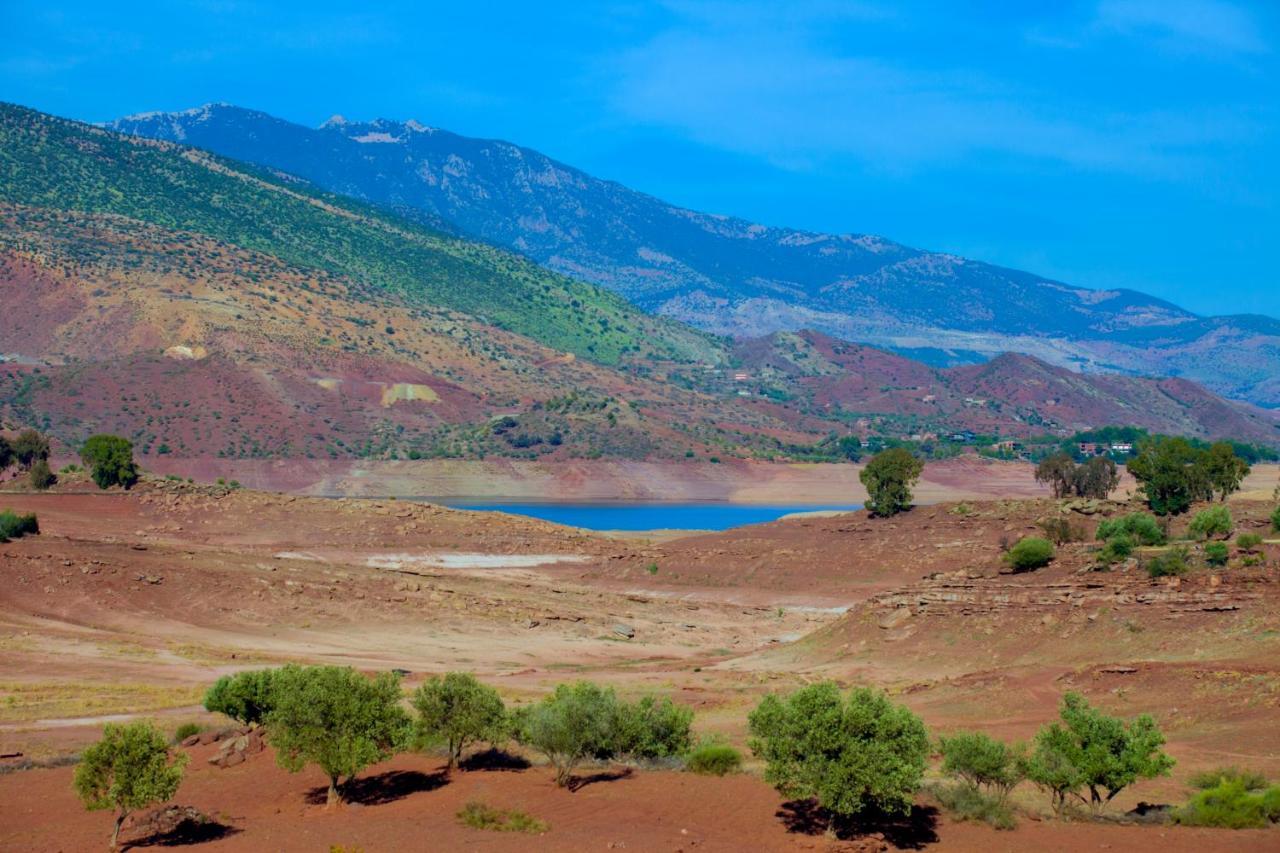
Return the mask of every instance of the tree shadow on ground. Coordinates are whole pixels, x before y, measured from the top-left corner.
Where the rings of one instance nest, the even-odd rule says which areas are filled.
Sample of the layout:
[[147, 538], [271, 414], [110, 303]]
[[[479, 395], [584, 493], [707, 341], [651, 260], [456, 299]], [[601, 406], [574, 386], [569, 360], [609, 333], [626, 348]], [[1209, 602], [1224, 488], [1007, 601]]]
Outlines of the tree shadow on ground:
[[619, 769], [602, 771], [587, 775], [571, 777], [567, 786], [570, 791], [576, 791], [591, 784], [611, 782], [631, 778], [635, 771], [630, 767]]
[[914, 805], [909, 815], [890, 815], [879, 812], [867, 812], [857, 818], [835, 817], [833, 822], [831, 813], [811, 799], [785, 802], [776, 813], [790, 832], [821, 836], [834, 826], [836, 837], [842, 840], [851, 840], [876, 834], [898, 849], [919, 850], [940, 840], [936, 830], [939, 811], [934, 806]]
[[460, 769], [467, 771], [522, 771], [528, 769], [532, 766], [527, 759], [498, 748], [491, 748], [481, 752], [475, 753], [462, 760], [459, 764]]
[[[396, 801], [416, 793], [435, 790], [447, 784], [448, 778], [443, 770], [428, 774], [412, 770], [393, 770], [375, 775], [357, 778], [341, 785], [342, 801], [365, 806], [380, 805]], [[327, 801], [328, 786], [326, 785], [310, 789], [305, 796], [305, 801], [311, 805], [324, 805]]]
[[184, 819], [174, 827], [164, 832], [156, 832], [128, 843], [122, 845], [123, 850], [151, 847], [172, 847], [196, 845], [223, 839], [241, 833], [241, 829], [214, 820], [202, 821]]

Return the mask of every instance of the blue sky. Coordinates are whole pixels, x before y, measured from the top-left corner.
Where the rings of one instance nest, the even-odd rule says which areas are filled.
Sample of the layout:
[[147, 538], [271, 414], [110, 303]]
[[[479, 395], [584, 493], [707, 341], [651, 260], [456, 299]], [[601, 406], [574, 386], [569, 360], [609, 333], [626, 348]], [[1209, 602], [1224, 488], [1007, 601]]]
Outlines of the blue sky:
[[1260, 312], [1280, 316], [1280, 284], [1273, 255], [1280, 240], [1280, 4], [1198, 0], [1091, 0], [1079, 3], [835, 2], [496, 3], [273, 3], [212, 0], [114, 4], [4, 0], [0, 13], [0, 98], [94, 122], [134, 112], [227, 101], [314, 126], [329, 116], [411, 118], [466, 134], [508, 139], [685, 206], [814, 230], [866, 233], [1030, 270], [1081, 285], [1143, 289], [1204, 313]]

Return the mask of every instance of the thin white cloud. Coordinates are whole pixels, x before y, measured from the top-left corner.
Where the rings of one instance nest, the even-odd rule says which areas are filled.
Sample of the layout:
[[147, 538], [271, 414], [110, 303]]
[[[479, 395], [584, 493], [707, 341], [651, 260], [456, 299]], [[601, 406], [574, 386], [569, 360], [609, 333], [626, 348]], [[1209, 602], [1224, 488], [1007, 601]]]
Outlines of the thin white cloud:
[[1268, 51], [1268, 46], [1253, 16], [1245, 9], [1222, 0], [1104, 0], [1098, 5], [1096, 23], [1100, 28], [1124, 34], [1153, 36], [1169, 47], [1191, 51], [1211, 49], [1237, 53], [1262, 53]]

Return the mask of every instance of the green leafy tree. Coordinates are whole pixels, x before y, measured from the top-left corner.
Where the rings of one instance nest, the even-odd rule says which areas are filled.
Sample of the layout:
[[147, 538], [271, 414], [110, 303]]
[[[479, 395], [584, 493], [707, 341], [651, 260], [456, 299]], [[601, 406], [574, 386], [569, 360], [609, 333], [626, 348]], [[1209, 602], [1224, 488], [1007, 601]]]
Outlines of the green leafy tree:
[[1076, 495], [1081, 497], [1104, 500], [1118, 487], [1120, 479], [1117, 464], [1107, 456], [1096, 456], [1089, 459], [1075, 470], [1072, 482], [1072, 487]]
[[874, 455], [858, 477], [869, 493], [867, 507], [875, 516], [888, 517], [907, 509], [911, 504], [913, 487], [923, 471], [923, 463], [904, 448], [890, 448]]
[[1225, 501], [1229, 495], [1239, 490], [1244, 479], [1249, 473], [1251, 468], [1247, 461], [1237, 455], [1231, 442], [1217, 442], [1202, 454], [1199, 463], [1203, 475], [1219, 500]]
[[1177, 437], [1155, 437], [1141, 442], [1137, 453], [1127, 464], [1128, 469], [1139, 483], [1151, 509], [1161, 515], [1184, 513], [1195, 500], [1212, 498], [1212, 489], [1203, 466], [1199, 464], [1202, 452], [1185, 439]]
[[84, 752], [74, 774], [74, 787], [88, 810], [115, 810], [116, 814], [110, 849], [118, 849], [120, 829], [129, 814], [145, 807], [171, 799], [179, 786], [188, 757], [180, 754], [171, 761], [168, 745], [163, 734], [149, 722], [140, 721], [126, 725], [109, 724], [104, 727], [103, 738]]
[[1063, 498], [1068, 496], [1073, 490], [1076, 477], [1076, 470], [1077, 466], [1073, 458], [1065, 452], [1059, 452], [1051, 455], [1042, 460], [1036, 467], [1034, 475], [1037, 482], [1047, 484], [1050, 488], [1054, 498]]
[[619, 754], [645, 759], [677, 757], [688, 752], [692, 745], [691, 726], [694, 711], [690, 708], [673, 702], [665, 697], [644, 696], [632, 703], [620, 703], [614, 722], [614, 747]]
[[923, 777], [930, 748], [927, 733], [921, 720], [904, 707], [893, 704], [883, 693], [867, 688], [855, 688], [845, 698], [835, 683], [825, 682], [805, 687], [785, 697], [767, 695], [749, 715], [750, 748], [766, 762], [765, 779], [787, 797], [813, 798], [833, 816], [855, 816], [869, 809], [906, 815]]
[[520, 708], [516, 715], [516, 736], [521, 743], [545, 755], [554, 769], [556, 784], [561, 787], [569, 786], [573, 771], [582, 761], [590, 757], [603, 758], [613, 755], [616, 742], [614, 722], [618, 713], [618, 702], [613, 690], [584, 681], [571, 684], [557, 685], [553, 693], [534, 705]]
[[411, 703], [418, 715], [414, 725], [419, 745], [444, 744], [448, 751], [448, 771], [456, 768], [466, 747], [476, 741], [500, 742], [507, 737], [508, 719], [504, 703], [495, 689], [481, 683], [469, 673], [454, 672], [427, 680], [412, 696]]
[[1020, 751], [983, 733], [973, 732], [963, 732], [950, 737], [941, 737], [939, 746], [943, 759], [942, 772], [954, 776], [1003, 804], [1011, 792], [1024, 778], [1024, 765]]
[[1233, 520], [1227, 507], [1219, 505], [1210, 507], [1196, 513], [1189, 525], [1188, 534], [1197, 539], [1204, 540], [1213, 537], [1228, 537], [1233, 529]]
[[1280, 533], [1280, 505], [1273, 510], [1270, 517], [1272, 532]]
[[204, 707], [210, 712], [221, 713], [245, 725], [254, 726], [261, 724], [275, 706], [273, 695], [277, 670], [269, 669], [259, 669], [220, 677], [210, 688], [204, 698]]
[[94, 481], [102, 490], [117, 485], [127, 489], [131, 488], [139, 479], [139, 473], [133, 458], [133, 447], [131, 442], [119, 436], [104, 434], [100, 434], [89, 437], [80, 453], [83, 464], [89, 468]]
[[57, 482], [57, 477], [52, 471], [46, 459], [38, 459], [32, 463], [28, 473], [29, 485], [38, 490], [46, 490]]
[[1079, 693], [1069, 692], [1064, 696], [1060, 710], [1061, 723], [1051, 723], [1037, 734], [1034, 747], [1025, 768], [1028, 778], [1052, 793], [1055, 812], [1061, 814], [1068, 797], [1075, 797], [1098, 813], [1120, 792], [1138, 780], [1167, 775], [1175, 761], [1160, 749], [1166, 741], [1150, 715], [1141, 715], [1129, 722], [1105, 714], [1089, 705]]
[[331, 806], [341, 802], [343, 776], [348, 783], [363, 769], [394, 754], [406, 745], [410, 728], [408, 716], [400, 706], [401, 694], [398, 677], [384, 672], [371, 680], [350, 668], [327, 666], [302, 667], [289, 665], [278, 670], [274, 678], [274, 707], [266, 718], [278, 763], [290, 772], [298, 772], [311, 763], [317, 765], [329, 779], [327, 803]]
[[20, 432], [10, 443], [13, 457], [21, 468], [29, 470], [36, 461], [48, 459], [50, 451], [49, 441], [34, 429], [27, 429]]

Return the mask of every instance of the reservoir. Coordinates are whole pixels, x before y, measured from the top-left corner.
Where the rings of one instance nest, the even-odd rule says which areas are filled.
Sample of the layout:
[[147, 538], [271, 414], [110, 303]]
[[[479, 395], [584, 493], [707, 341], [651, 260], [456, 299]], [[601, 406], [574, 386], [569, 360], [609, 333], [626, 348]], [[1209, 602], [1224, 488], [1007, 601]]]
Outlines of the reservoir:
[[635, 531], [669, 529], [674, 530], [722, 530], [743, 525], [773, 521], [787, 514], [820, 511], [850, 511], [862, 508], [861, 504], [833, 505], [794, 504], [786, 505], [769, 505], [714, 502], [675, 503], [667, 502], [621, 502], [599, 503], [486, 501], [447, 501], [436, 501], [457, 509], [497, 511], [527, 516], [560, 524], [594, 530], [616, 530]]

